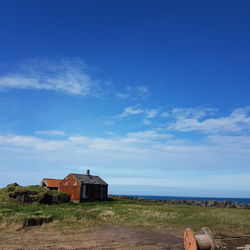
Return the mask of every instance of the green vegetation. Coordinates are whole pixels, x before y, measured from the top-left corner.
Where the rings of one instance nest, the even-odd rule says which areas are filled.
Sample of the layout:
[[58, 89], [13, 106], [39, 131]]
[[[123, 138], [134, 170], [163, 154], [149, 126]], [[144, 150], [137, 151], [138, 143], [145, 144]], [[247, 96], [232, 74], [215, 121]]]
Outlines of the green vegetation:
[[[244, 209], [237, 209], [200, 207], [180, 205], [172, 205], [161, 203], [136, 201], [121, 199], [115, 199], [110, 201], [100, 202], [67, 203], [52, 205], [46, 205], [35, 202], [31, 203], [22, 203], [14, 199], [8, 198], [8, 189], [4, 188], [0, 190], [0, 228], [5, 230], [11, 228], [18, 229], [28, 225], [34, 225], [54, 221], [57, 227], [67, 226], [71, 225], [75, 227], [83, 225], [87, 228], [104, 224], [115, 225], [124, 225], [165, 229], [170, 228], [183, 229], [187, 227], [191, 227], [195, 230], [200, 230], [202, 226], [208, 226], [215, 232], [225, 233], [229, 232], [250, 234], [250, 210]], [[30, 189], [35, 189], [39, 187], [33, 187]]]
[[13, 198], [24, 203], [25, 202], [37, 202], [43, 204], [57, 204], [67, 202], [69, 201], [69, 196], [68, 194], [56, 191], [52, 191], [40, 186], [28, 186], [24, 187], [17, 185], [19, 184], [14, 183], [7, 186], [3, 191], [3, 196], [6, 195], [11, 198]]

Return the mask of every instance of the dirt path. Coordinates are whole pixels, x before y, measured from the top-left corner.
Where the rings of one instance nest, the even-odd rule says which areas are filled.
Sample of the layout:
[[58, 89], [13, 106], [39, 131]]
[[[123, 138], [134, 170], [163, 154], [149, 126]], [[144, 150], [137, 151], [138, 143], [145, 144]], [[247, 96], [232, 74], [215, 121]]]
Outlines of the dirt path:
[[[64, 249], [78, 250], [83, 249], [155, 249], [183, 250], [183, 232], [172, 229], [165, 229], [166, 231], [162, 231], [150, 229], [124, 226], [100, 226], [92, 229], [83, 227], [85, 226], [77, 227], [72, 224], [66, 227], [58, 228], [56, 224], [52, 223], [41, 226], [31, 227], [19, 231], [5, 232], [0, 232], [0, 250], [34, 250], [51, 249], [55, 250]], [[227, 237], [219, 235], [215, 236], [218, 247], [218, 250], [234, 250], [239, 246], [243, 246], [250, 243], [250, 237], [240, 237], [234, 236]]]
[[0, 249], [17, 249], [21, 250], [52, 249], [119, 249], [166, 249], [181, 250], [183, 242], [181, 234], [166, 233], [158, 231], [141, 228], [130, 227], [112, 226], [102, 226], [91, 230], [81, 229], [74, 229], [58, 230], [48, 225], [40, 227], [34, 227], [29, 229], [16, 232], [8, 232], [0, 233]]

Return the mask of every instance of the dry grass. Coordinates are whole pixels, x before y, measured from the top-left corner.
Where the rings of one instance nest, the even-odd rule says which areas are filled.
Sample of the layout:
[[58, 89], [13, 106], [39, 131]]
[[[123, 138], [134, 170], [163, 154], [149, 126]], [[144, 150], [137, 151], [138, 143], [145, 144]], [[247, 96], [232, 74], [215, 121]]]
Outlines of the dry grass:
[[99, 214], [99, 218], [105, 221], [107, 221], [111, 219], [111, 218], [115, 218], [116, 217], [117, 219], [116, 213], [111, 210], [107, 210], [103, 211], [103, 212]]
[[180, 215], [174, 212], [166, 212], [160, 211], [148, 210], [144, 210], [140, 212], [142, 217], [157, 218], [178, 218], [179, 216]]
[[90, 228], [99, 225], [106, 225], [133, 226], [153, 228], [165, 228], [182, 229], [189, 226], [195, 230], [200, 230], [202, 226], [209, 226], [213, 231], [222, 233], [228, 231], [238, 233], [250, 234], [250, 210], [201, 207], [178, 205], [171, 205], [163, 203], [145, 202], [117, 199], [105, 202], [86, 202], [77, 204], [71, 203], [50, 206], [33, 203], [29, 204], [22, 204], [8, 198], [5, 189], [0, 189], [0, 230], [18, 229], [24, 222], [25, 218], [30, 217], [52, 217], [57, 227], [63, 227], [71, 224], [75, 227], [83, 225]]

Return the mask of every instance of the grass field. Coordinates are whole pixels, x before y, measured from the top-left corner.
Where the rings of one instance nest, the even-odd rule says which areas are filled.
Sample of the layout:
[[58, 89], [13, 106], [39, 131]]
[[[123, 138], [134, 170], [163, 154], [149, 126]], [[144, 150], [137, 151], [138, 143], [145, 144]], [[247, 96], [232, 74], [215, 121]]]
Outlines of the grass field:
[[136, 201], [121, 199], [115, 199], [110, 201], [100, 202], [67, 203], [55, 205], [43, 205], [35, 203], [30, 203], [24, 204], [8, 197], [8, 190], [5, 188], [0, 190], [0, 230], [16, 230], [22, 228], [27, 220], [37, 219], [41, 218], [55, 221], [57, 227], [62, 227], [72, 225], [75, 227], [83, 225], [86, 227], [92, 227], [104, 225], [130, 226], [139, 227], [161, 229], [170, 227], [180, 230], [190, 227], [196, 231], [201, 229], [202, 226], [208, 226], [212, 231], [224, 234], [250, 234], [250, 210], [239, 209], [219, 208], [201, 207], [178, 205], [172, 205], [160, 203]]

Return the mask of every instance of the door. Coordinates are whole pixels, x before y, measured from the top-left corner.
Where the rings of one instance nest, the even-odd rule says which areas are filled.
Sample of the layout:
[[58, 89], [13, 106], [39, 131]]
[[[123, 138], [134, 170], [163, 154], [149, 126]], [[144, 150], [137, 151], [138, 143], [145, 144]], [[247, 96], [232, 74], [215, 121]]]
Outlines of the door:
[[87, 185], [83, 185], [82, 188], [82, 197], [81, 195], [82, 199], [88, 199], [88, 186]]

